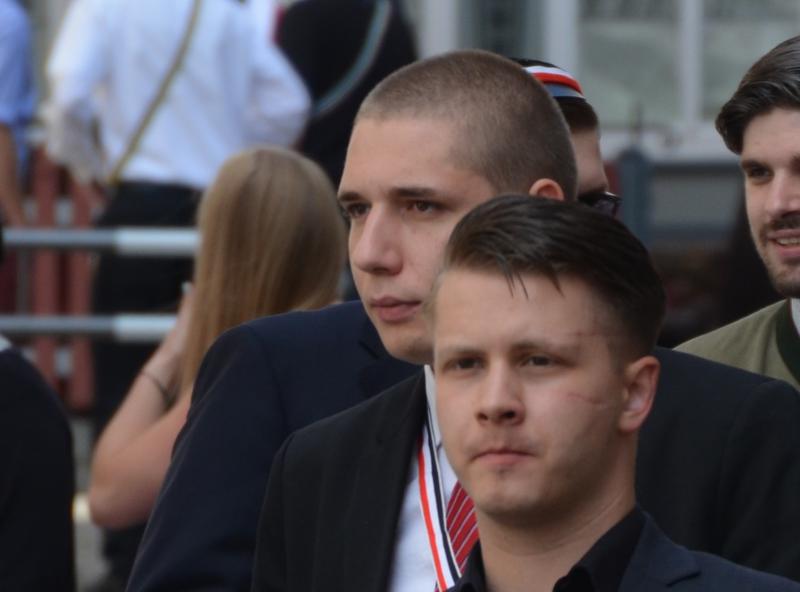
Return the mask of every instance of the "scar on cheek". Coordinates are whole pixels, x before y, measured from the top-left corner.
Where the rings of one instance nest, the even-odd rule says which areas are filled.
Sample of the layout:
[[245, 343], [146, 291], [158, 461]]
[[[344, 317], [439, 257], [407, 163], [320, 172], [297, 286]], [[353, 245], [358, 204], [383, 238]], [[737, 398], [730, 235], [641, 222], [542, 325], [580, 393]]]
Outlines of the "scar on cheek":
[[575, 391], [568, 391], [564, 393], [564, 396], [572, 399], [576, 399], [593, 406], [600, 407], [606, 407], [609, 403], [607, 399], [603, 397], [588, 395], [584, 393]]

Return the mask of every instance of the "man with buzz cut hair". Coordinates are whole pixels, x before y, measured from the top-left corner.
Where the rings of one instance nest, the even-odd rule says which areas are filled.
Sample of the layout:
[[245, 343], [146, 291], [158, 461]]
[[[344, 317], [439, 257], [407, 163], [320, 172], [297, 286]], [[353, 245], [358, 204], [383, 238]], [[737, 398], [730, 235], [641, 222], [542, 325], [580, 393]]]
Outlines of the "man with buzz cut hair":
[[[484, 52], [466, 51], [433, 57], [399, 70], [376, 87], [356, 119], [338, 197], [351, 222], [349, 249], [354, 278], [365, 310], [390, 356], [416, 364], [431, 363], [433, 343], [421, 309], [433, 286], [450, 232], [467, 211], [499, 193], [512, 192], [558, 199], [566, 198], [564, 165], [555, 157], [547, 169], [541, 162], [569, 139], [559, 112], [538, 82], [514, 63]], [[433, 372], [429, 367], [358, 406], [291, 434], [275, 455], [259, 524], [252, 590], [301, 592], [329, 588], [374, 592], [431, 590], [438, 579], [440, 591], [454, 584], [476, 536], [471, 506], [443, 453], [435, 409]], [[643, 491], [643, 505], [679, 542], [783, 573], [797, 572], [800, 549], [792, 546], [800, 519], [795, 498], [800, 486], [800, 439], [789, 418], [800, 421], [800, 399], [790, 387], [692, 357], [657, 349], [667, 375], [662, 400], [643, 446], [647, 467], [637, 487]], [[723, 395], [737, 404], [720, 410]], [[494, 150], [512, 161], [490, 160]], [[775, 431], [793, 444], [773, 440]], [[488, 170], [494, 164], [505, 169], [503, 174]], [[590, 248], [607, 248], [600, 238]], [[767, 397], [775, 409], [762, 409]], [[325, 400], [327, 385], [317, 396]]]
[[[522, 81], [506, 60], [479, 52], [458, 52], [416, 72], [450, 69], [451, 90], [443, 89], [438, 77], [415, 83], [414, 104], [397, 117], [385, 113], [357, 122], [346, 165], [347, 181], [339, 195], [356, 220], [350, 246], [362, 293], [383, 317], [380, 338], [361, 302], [350, 302], [313, 312], [298, 312], [252, 321], [227, 332], [211, 347], [197, 378], [187, 423], [177, 442], [168, 475], [150, 519], [129, 590], [136, 592], [177, 589], [249, 590], [257, 529], [262, 540], [256, 563], [259, 589], [338, 588], [371, 591], [432, 589], [436, 579], [432, 553], [418, 495], [406, 496], [424, 417], [429, 382], [397, 386], [390, 410], [404, 429], [381, 429], [370, 415], [346, 434], [321, 431], [316, 444], [300, 433], [280, 458], [274, 491], [286, 486], [286, 507], [264, 512], [260, 527], [258, 514], [270, 467], [281, 444], [293, 432], [369, 399], [422, 369], [390, 356], [381, 339], [394, 351], [416, 338], [416, 353], [424, 353], [427, 334], [417, 322], [416, 302], [428, 296], [450, 231], [466, 210], [502, 191], [526, 192], [534, 181], [522, 172], [519, 187], [492, 187], [487, 180], [495, 152], [539, 166], [530, 156], [508, 153], [508, 142], [525, 151], [541, 149], [516, 133], [535, 134], [526, 120], [532, 109], [517, 100], [526, 97], [553, 116], [544, 129], [563, 153], [563, 125], [535, 82]], [[800, 517], [796, 494], [800, 487], [800, 402], [794, 389], [783, 383], [670, 350], [655, 348], [663, 370], [655, 410], [641, 437], [637, 488], [644, 506], [673, 540], [769, 571], [800, 578], [800, 547], [793, 545]], [[578, 182], [581, 192], [608, 189], [593, 125], [588, 160], [579, 161]], [[455, 479], [436, 439], [444, 485], [439, 489], [443, 503], [464, 501], [453, 493]], [[298, 441], [312, 457], [306, 465], [287, 466], [285, 456], [298, 450]], [[467, 168], [454, 165], [455, 158], [466, 159], [464, 137], [482, 151]], [[485, 132], [496, 120], [510, 117], [511, 136]], [[353, 454], [328, 464], [314, 446]], [[480, 103], [468, 95], [476, 74], [490, 77], [480, 88]], [[568, 186], [564, 168], [539, 173]], [[564, 108], [554, 83], [535, 76]], [[501, 74], [485, 73], [473, 60], [503, 69]], [[457, 82], [447, 61], [456, 59], [463, 79]], [[538, 183], [541, 193], [556, 196], [553, 185]], [[288, 564], [301, 575], [281, 576]], [[353, 484], [353, 497], [337, 488]], [[408, 444], [404, 451], [397, 448], [397, 436]], [[311, 489], [326, 499], [310, 501]], [[285, 541], [274, 529], [285, 528]], [[446, 543], [441, 528], [437, 544]], [[431, 115], [444, 112], [443, 122]]]
[[622, 224], [600, 213], [568, 203], [511, 195], [490, 200], [467, 214], [455, 228], [445, 252], [444, 267], [427, 307], [432, 328], [437, 409], [444, 448], [461, 485], [474, 501], [479, 539], [453, 592], [572, 591], [641, 592], [654, 591], [800, 591], [800, 586], [786, 579], [753, 571], [708, 554], [690, 551], [671, 542], [635, 503], [634, 472], [638, 433], [653, 405], [660, 364], [651, 354], [665, 309], [665, 294], [645, 248]]
[[[435, 236], [437, 250], [441, 249], [456, 221], [475, 205], [500, 192], [519, 191], [555, 199], [574, 200], [577, 183], [576, 167], [567, 126], [555, 103], [544, 87], [507, 59], [487, 52], [465, 51], [438, 56], [407, 66], [384, 79], [366, 98], [355, 120], [338, 198], [350, 222], [349, 249], [355, 283], [367, 313], [391, 355], [413, 363], [424, 364], [431, 354], [427, 331], [418, 309], [428, 293], [440, 261], [428, 248], [419, 249], [420, 235]], [[405, 261], [395, 253], [406, 246], [408, 257]]]
[[538, 60], [515, 58], [514, 60], [530, 74], [542, 82], [556, 101], [569, 127], [578, 171], [577, 200], [583, 203], [612, 215], [617, 215], [622, 199], [609, 191], [609, 184], [600, 150], [600, 141], [599, 121], [596, 113], [584, 94], [581, 86], [577, 79], [568, 72], [551, 63]]
[[716, 119], [716, 126], [727, 147], [739, 156], [744, 178], [746, 210], [754, 243], [775, 288], [786, 300], [770, 305], [746, 317], [679, 346], [680, 350], [787, 381], [800, 388], [800, 263], [800, 35], [782, 42], [762, 57], [747, 71], [733, 95], [722, 108]]

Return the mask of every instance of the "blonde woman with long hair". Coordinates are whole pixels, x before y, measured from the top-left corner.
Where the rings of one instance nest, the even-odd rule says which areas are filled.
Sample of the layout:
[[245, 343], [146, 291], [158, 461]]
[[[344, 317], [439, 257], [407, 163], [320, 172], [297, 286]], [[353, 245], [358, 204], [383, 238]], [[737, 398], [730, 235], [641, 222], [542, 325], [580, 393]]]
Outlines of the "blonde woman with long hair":
[[138, 375], [122, 405], [98, 441], [93, 458], [88, 502], [93, 520], [103, 527], [119, 528], [146, 521], [165, 475], [175, 439], [184, 423], [189, 406], [192, 385], [205, 352], [217, 336], [229, 328], [254, 318], [293, 310], [321, 308], [337, 300], [340, 277], [346, 258], [345, 229], [330, 181], [317, 165], [292, 151], [264, 147], [240, 153], [226, 161], [200, 204], [198, 220], [201, 242], [195, 264], [194, 285], [181, 302], [176, 324]]

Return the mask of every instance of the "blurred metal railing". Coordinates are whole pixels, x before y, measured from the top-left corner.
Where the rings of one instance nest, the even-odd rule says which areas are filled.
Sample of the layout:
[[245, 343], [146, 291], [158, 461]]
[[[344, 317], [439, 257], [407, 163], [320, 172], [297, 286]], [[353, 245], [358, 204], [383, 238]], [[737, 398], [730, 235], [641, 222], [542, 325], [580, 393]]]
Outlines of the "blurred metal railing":
[[7, 249], [33, 249], [76, 250], [109, 251], [119, 255], [137, 257], [193, 257], [199, 240], [197, 231], [193, 229], [171, 228], [122, 228], [111, 229], [63, 229], [9, 228], [4, 231], [4, 238]]
[[10, 337], [34, 337], [38, 336], [59, 337], [78, 337], [107, 338], [126, 343], [154, 343], [160, 341], [172, 327], [177, 317], [173, 314], [120, 314], [111, 316], [65, 315], [0, 315], [0, 333]]
[[174, 322], [172, 315], [123, 315], [111, 317], [90, 317], [90, 288], [92, 277], [91, 252], [99, 251], [134, 257], [191, 257], [199, 241], [195, 230], [150, 228], [90, 229], [92, 214], [104, 206], [105, 198], [94, 187], [73, 182], [64, 170], [48, 159], [40, 147], [33, 152], [30, 189], [30, 197], [26, 198], [33, 226], [24, 228], [5, 228], [6, 260], [0, 272], [0, 312], [0, 332], [22, 343], [47, 381], [62, 394], [69, 409], [85, 412], [91, 405], [93, 397], [90, 338], [110, 339], [132, 342], [158, 342]]

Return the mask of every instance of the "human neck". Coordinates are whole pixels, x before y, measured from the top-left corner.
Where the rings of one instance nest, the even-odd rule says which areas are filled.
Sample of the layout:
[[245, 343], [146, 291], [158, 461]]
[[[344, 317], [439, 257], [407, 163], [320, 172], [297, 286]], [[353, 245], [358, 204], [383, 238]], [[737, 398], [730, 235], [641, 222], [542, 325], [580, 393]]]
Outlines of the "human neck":
[[557, 580], [567, 574], [570, 570], [608, 530], [620, 521], [633, 509], [635, 502], [632, 488], [630, 493], [626, 493], [610, 500], [561, 517], [556, 524], [552, 522], [517, 527], [494, 520], [476, 508], [486, 582], [487, 592], [551, 592]]

